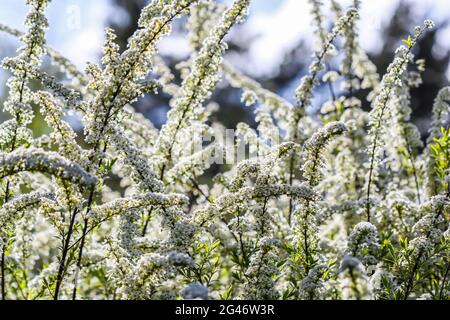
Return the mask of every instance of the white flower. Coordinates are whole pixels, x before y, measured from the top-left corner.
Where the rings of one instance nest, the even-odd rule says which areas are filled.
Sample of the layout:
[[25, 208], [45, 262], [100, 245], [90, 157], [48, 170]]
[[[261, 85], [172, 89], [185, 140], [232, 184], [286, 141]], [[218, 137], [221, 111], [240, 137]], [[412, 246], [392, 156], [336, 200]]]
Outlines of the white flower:
[[303, 166], [303, 173], [311, 186], [315, 186], [319, 183], [322, 176], [321, 169], [323, 165], [324, 157], [323, 158], [324, 149], [331, 140], [335, 137], [343, 134], [348, 130], [344, 123], [338, 122], [331, 122], [317, 131], [305, 144], [304, 148], [306, 152], [306, 159]]
[[435, 27], [435, 23], [431, 20], [428, 19], [424, 21], [424, 25], [427, 27], [425, 28], [432, 29]]
[[359, 259], [365, 266], [377, 264], [377, 258], [379, 247], [379, 241], [378, 232], [375, 226], [368, 222], [359, 222], [354, 228], [350, 234], [348, 240], [348, 245], [347, 250], [350, 255]]
[[0, 178], [13, 175], [23, 171], [47, 173], [76, 184], [87, 186], [92, 186], [96, 184], [98, 180], [95, 176], [87, 172], [77, 164], [66, 159], [55, 152], [47, 152], [41, 149], [19, 149], [8, 154], [0, 154]]
[[202, 285], [197, 283], [192, 283], [194, 284], [190, 284], [183, 289], [182, 293], [182, 297], [187, 300], [208, 300], [210, 299], [209, 295], [209, 291], [208, 288]]

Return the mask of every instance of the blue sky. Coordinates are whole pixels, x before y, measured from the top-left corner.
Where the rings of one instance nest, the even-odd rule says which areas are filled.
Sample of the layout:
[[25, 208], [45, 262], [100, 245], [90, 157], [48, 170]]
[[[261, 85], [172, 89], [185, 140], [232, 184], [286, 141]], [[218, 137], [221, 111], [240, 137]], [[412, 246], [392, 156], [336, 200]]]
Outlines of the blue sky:
[[[86, 59], [91, 59], [97, 55], [102, 39], [102, 31], [105, 25], [107, 19], [112, 19], [119, 20], [123, 18], [121, 12], [114, 9], [109, 0], [57, 0], [51, 2], [48, 11], [48, 15], [51, 27], [48, 33], [47, 38], [50, 45], [62, 51], [70, 56], [77, 64], [82, 65]], [[23, 30], [22, 22], [27, 12], [25, 0], [0, 0], [0, 22], [11, 26]], [[283, 0], [255, 0], [252, 11], [255, 13], [266, 13], [274, 10], [282, 4]], [[225, 0], [231, 4], [231, 1]]]
[[[103, 36], [102, 32], [106, 19], [109, 15], [114, 14], [110, 8], [108, 0], [58, 0], [52, 1], [48, 9], [48, 14], [50, 25], [47, 35], [47, 41], [53, 47], [61, 51], [72, 59], [80, 66], [84, 64], [85, 60], [89, 60], [96, 56], [101, 45]], [[22, 22], [27, 12], [27, 8], [25, 4], [25, 0], [0, 0], [0, 22], [22, 30], [24, 29]]]

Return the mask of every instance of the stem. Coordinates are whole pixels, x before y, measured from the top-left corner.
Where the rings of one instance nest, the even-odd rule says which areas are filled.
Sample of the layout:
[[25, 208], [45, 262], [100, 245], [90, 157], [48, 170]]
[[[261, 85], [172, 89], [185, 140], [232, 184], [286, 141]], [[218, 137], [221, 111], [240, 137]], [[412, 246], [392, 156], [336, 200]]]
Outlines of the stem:
[[366, 207], [367, 221], [370, 222], [370, 202], [371, 188], [373, 173], [374, 167], [375, 153], [377, 144], [378, 136], [378, 132], [377, 132], [374, 139], [374, 142], [371, 153], [371, 161], [369, 173], [369, 177], [367, 190], [366, 199]]
[[333, 103], [334, 102], [336, 101], [336, 95], [334, 91], [333, 84], [332, 85], [331, 81], [327, 81], [327, 83], [330, 93]]
[[[8, 240], [4, 237], [3, 241], [1, 257], [0, 270], [1, 268], [1, 298], [2, 300], [6, 300], [6, 256], [5, 252], [7, 247], [6, 241]], [[9, 200], [9, 190], [10, 182], [8, 179], [5, 191], [5, 199], [4, 203], [8, 202]]]
[[[375, 127], [376, 132], [373, 140], [373, 144], [370, 156], [371, 159], [369, 175], [366, 198], [367, 202], [366, 206], [367, 216], [367, 221], [370, 222], [370, 204], [371, 186], [372, 182], [376, 150], [378, 145], [378, 141], [380, 130], [382, 124], [385, 111], [387, 108], [387, 103], [389, 102], [391, 93], [393, 89], [392, 85], [388, 87], [386, 95], [386, 99], [381, 107], [381, 112], [377, 120], [376, 129]], [[396, 80], [398, 80], [400, 76], [399, 71], [403, 66], [403, 65], [408, 63], [407, 55], [411, 52], [412, 46], [408, 46], [407, 52], [406, 52], [403, 60], [401, 64], [397, 66], [393, 73], [396, 77]], [[422, 29], [417, 36], [417, 40], [421, 36], [424, 30]]]
[[[308, 238], [308, 233], [307, 224], [304, 224], [303, 232], [304, 242], [305, 263], [305, 273], [306, 275], [309, 273], [310, 269], [310, 256]], [[306, 210], [307, 210], [306, 214], [309, 215], [309, 201], [307, 201], [306, 206]], [[305, 217], [305, 221], [306, 219], [308, 217]]]
[[373, 173], [375, 166], [375, 155], [378, 145], [378, 141], [380, 130], [387, 105], [392, 89], [390, 86], [387, 94], [387, 98], [381, 108], [381, 113], [379, 117], [378, 116], [378, 121], [376, 127], [376, 132], [373, 140], [373, 144], [370, 156], [371, 160], [370, 165], [369, 176], [367, 190], [366, 199], [366, 203], [367, 221], [370, 222], [371, 215], [370, 214], [370, 204], [371, 186], [373, 179]]
[[76, 300], [77, 290], [77, 286], [79, 273], [81, 270], [81, 263], [82, 259], [83, 249], [85, 242], [88, 225], [88, 217], [84, 219], [83, 231], [79, 251], [77, 262], [77, 267], [75, 276], [74, 285], [72, 296], [72, 300]]
[[416, 273], [419, 268], [419, 264], [421, 259], [423, 255], [423, 251], [422, 249], [419, 253], [418, 257], [416, 258], [415, 263], [413, 267], [412, 271], [407, 283], [407, 286], [404, 293], [404, 300], [408, 300], [407, 299], [413, 288], [414, 284], [414, 280]]
[[5, 256], [6, 244], [4, 244], [2, 245], [1, 264], [1, 286], [2, 300], [6, 300], [6, 292], [5, 273]]
[[[246, 266], [247, 264], [248, 266], [249, 262], [245, 248], [242, 236], [242, 232], [239, 232], [239, 243], [240, 247], [243, 257], [243, 262], [244, 262]], [[237, 212], [238, 226], [240, 226], [240, 211], [238, 207]]]
[[[264, 197], [262, 210], [261, 215], [261, 216], [265, 216], [263, 215], [265, 214], [267, 205], [268, 199], [267, 197]], [[261, 222], [262, 222], [261, 227], [261, 234], [262, 236], [265, 232], [265, 228], [264, 228], [266, 220], [265, 222], [264, 218]], [[258, 240], [259, 242], [259, 239]]]
[[[333, 102], [337, 101], [336, 100], [336, 96], [333, 84], [331, 81], [327, 81], [326, 80], [329, 91], [331, 97]], [[330, 71], [331, 69], [330, 64], [328, 63], [326, 64], [327, 68], [327, 71]]]
[[146, 216], [143, 228], [141, 235], [143, 237], [145, 236], [147, 232], [148, 226], [149, 223], [151, 218], [151, 214], [153, 210], [152, 206]]
[[443, 296], [444, 289], [447, 282], [447, 277], [449, 273], [450, 269], [450, 261], [447, 265], [446, 271], [444, 275], [440, 289], [439, 295], [439, 299], [442, 300]]
[[[86, 210], [86, 216], [84, 220], [83, 228], [83, 232], [81, 238], [80, 237], [81, 242], [79, 247], [79, 251], [77, 261], [77, 272], [75, 276], [74, 283], [72, 298], [74, 301], [76, 298], [76, 294], [78, 278], [79, 273], [81, 270], [81, 263], [84, 245], [85, 245], [85, 241], [88, 229], [88, 214], [89, 212], [94, 198], [95, 186], [91, 188], [88, 200], [88, 202]], [[103, 159], [100, 159], [99, 163], [99, 167], [101, 164]], [[105, 146], [104, 149], [106, 149], [107, 145], [105, 142]]]
[[[293, 184], [293, 177], [294, 157], [293, 155], [290, 159], [290, 166], [289, 171], [290, 169], [289, 180], [289, 185], [292, 186]], [[292, 224], [292, 219], [293, 205], [293, 201], [291, 196], [289, 199], [289, 204], [288, 223], [290, 227]]]
[[60, 260], [58, 272], [55, 287], [54, 300], [58, 300], [61, 285], [63, 280], [66, 267], [66, 258], [69, 251], [69, 245], [70, 241], [73, 231], [78, 210], [76, 208], [71, 216], [69, 227], [66, 237], [66, 238], [63, 242], [63, 246], [62, 255]]
[[415, 157], [410, 143], [405, 133], [405, 139], [407, 146], [407, 150], [409, 154], [412, 170], [413, 175], [415, 183], [416, 190], [416, 194], [417, 198], [419, 204], [421, 204], [420, 190], [418, 179], [417, 170], [415, 164]]

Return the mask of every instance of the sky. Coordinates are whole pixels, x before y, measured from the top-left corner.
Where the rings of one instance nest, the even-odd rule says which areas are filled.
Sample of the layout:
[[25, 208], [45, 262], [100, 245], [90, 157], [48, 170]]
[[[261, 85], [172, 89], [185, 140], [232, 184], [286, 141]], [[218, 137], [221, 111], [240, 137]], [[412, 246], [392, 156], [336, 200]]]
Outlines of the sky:
[[[262, 35], [253, 43], [250, 54], [251, 58], [246, 60], [246, 64], [250, 70], [258, 70], [261, 74], [270, 73], [272, 65], [280, 65], [283, 53], [290, 49], [300, 39], [305, 39], [308, 43], [313, 43], [313, 36], [312, 19], [310, 13], [310, 7], [306, 0], [256, 0], [248, 21], [251, 32]], [[382, 49], [381, 32], [384, 26], [388, 24], [400, 0], [363, 0], [360, 15], [359, 27], [360, 33], [360, 45], [369, 52], [377, 52]], [[425, 16], [434, 20], [438, 23], [450, 19], [450, 0], [402, 0], [413, 4], [413, 11], [417, 24], [421, 24]], [[440, 47], [450, 49], [450, 24], [446, 29], [438, 31], [438, 46], [434, 50], [443, 51]], [[344, 5], [353, 1], [338, 1]], [[448, 73], [450, 79], [450, 72]]]
[[[54, 0], [50, 4], [47, 10], [47, 17], [49, 18], [50, 28], [47, 32], [47, 40], [50, 46], [60, 51], [79, 66], [84, 66], [86, 61], [96, 59], [103, 40], [103, 29], [107, 19], [110, 15], [114, 15], [114, 12], [109, 4], [109, 0]], [[0, 22], [24, 31], [23, 21], [28, 10], [24, 0], [0, 0]]]
[[[242, 67], [255, 75], [268, 75], [273, 72], [275, 67], [280, 64], [284, 52], [293, 47], [301, 37], [312, 44], [313, 38], [313, 29], [311, 23], [310, 8], [306, 0], [253, 0], [250, 15], [245, 26], [246, 37], [256, 37], [248, 56], [240, 57]], [[51, 28], [48, 32], [47, 39], [49, 45], [60, 51], [77, 64], [80, 68], [84, 67], [87, 61], [97, 61], [103, 40], [103, 29], [106, 25], [108, 20], [118, 20], [123, 19], [123, 13], [112, 6], [109, 0], [53, 0], [50, 5], [48, 13]], [[443, 21], [450, 21], [450, 0], [432, 0], [428, 1], [418, 0], [363, 0], [359, 26], [360, 32], [360, 40], [362, 47], [370, 52], [374, 52], [381, 49], [381, 34], [382, 26], [386, 25], [392, 17], [393, 12], [400, 1], [409, 2], [413, 4], [414, 13], [417, 18], [417, 24], [421, 24], [424, 15], [435, 20], [438, 24]], [[22, 23], [27, 11], [24, 0], [0, 0], [0, 22], [22, 30]], [[183, 37], [170, 37], [162, 42], [160, 47], [162, 52], [170, 54], [174, 47], [178, 48], [178, 55], [186, 54], [187, 46]], [[450, 47], [450, 25], [446, 29], [438, 30], [438, 42], [433, 50], [437, 54]], [[0, 45], [0, 57], [7, 53], [2, 51], [4, 46]], [[0, 35], [0, 42], [4, 41], [5, 37]], [[230, 4], [233, 0], [224, 0]], [[340, 0], [344, 4], [350, 1]], [[450, 69], [448, 75], [450, 79]]]

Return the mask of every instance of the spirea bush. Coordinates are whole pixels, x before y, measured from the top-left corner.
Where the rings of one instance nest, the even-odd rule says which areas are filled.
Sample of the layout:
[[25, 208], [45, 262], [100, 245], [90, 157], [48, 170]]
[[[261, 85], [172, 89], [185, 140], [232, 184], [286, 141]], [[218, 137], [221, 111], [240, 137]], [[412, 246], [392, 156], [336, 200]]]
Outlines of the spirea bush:
[[[359, 44], [357, 23], [360, 1], [354, 1], [353, 8], [344, 8], [336, 1], [331, 1], [332, 17], [324, 17], [322, 1], [309, 0], [318, 42], [308, 71], [296, 89], [294, 105], [262, 87], [222, 58], [227, 46], [225, 37], [234, 26], [245, 19], [251, 0], [236, 0], [228, 7], [210, 0], [153, 0], [145, 7], [126, 49], [121, 53], [114, 30], [106, 29], [101, 64], [90, 63], [83, 72], [45, 43], [47, 0], [26, 0], [29, 7], [25, 33], [0, 24], [0, 30], [18, 38], [24, 43], [15, 57], [4, 59], [1, 66], [9, 72], [8, 95], [3, 108], [9, 116], [0, 126], [0, 206], [1, 298], [11, 299], [448, 299], [450, 294], [449, 276], [450, 137], [449, 120], [450, 88], [443, 88], [435, 100], [429, 136], [424, 144], [417, 129], [410, 121], [410, 90], [420, 85], [426, 61], [414, 59], [414, 48], [420, 37], [435, 25], [429, 20], [415, 28], [393, 55], [393, 61], [382, 77]], [[211, 116], [219, 106], [210, 99], [221, 78], [242, 91], [242, 107], [254, 106], [256, 128], [241, 122], [229, 136], [218, 138], [225, 128]], [[188, 40], [193, 54], [179, 66], [182, 83], [178, 82], [156, 49], [159, 41], [170, 34], [173, 21], [187, 15]], [[159, 130], [130, 105], [144, 95], [154, 95], [160, 92], [172, 96], [166, 123]], [[311, 111], [312, 101], [322, 83], [331, 90], [319, 113]], [[67, 77], [62, 83], [40, 66], [45, 54]], [[37, 137], [29, 126], [38, 113], [52, 131]], [[77, 131], [66, 116], [80, 117], [84, 131]], [[220, 166], [220, 173], [211, 178], [210, 165]], [[355, 92], [369, 92], [363, 102], [357, 98]], [[329, 32], [324, 23], [330, 19], [334, 25]], [[371, 105], [369, 113], [362, 105]]]

